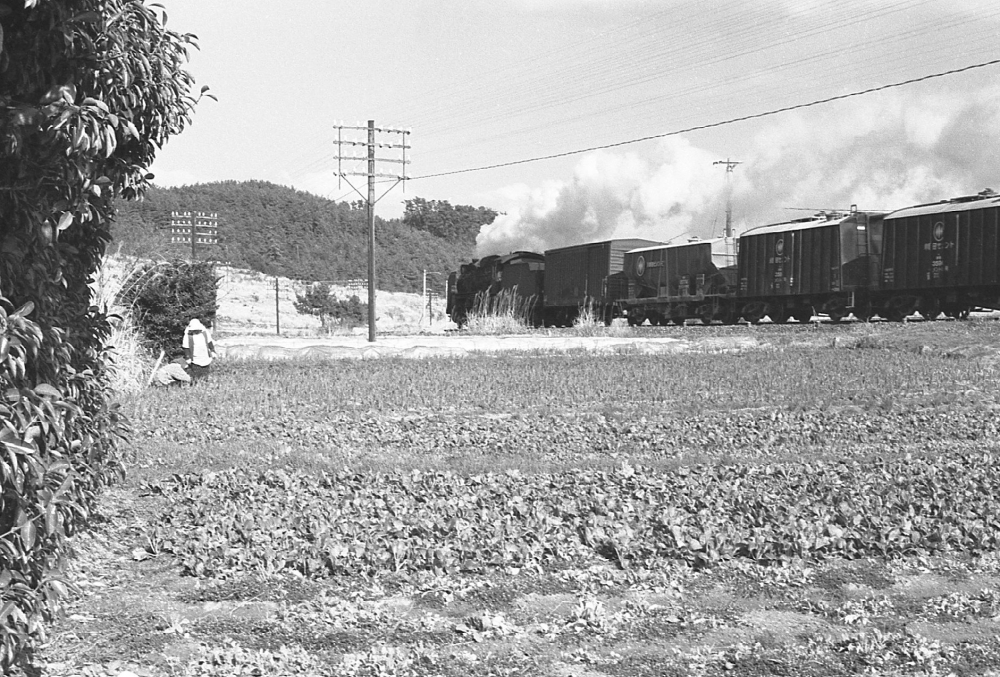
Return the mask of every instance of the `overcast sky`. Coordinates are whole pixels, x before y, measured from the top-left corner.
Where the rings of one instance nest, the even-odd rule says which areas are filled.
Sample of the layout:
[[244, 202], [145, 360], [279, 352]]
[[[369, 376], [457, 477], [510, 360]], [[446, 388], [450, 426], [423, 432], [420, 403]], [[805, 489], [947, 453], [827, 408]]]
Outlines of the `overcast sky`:
[[[258, 178], [336, 199], [358, 199], [337, 177], [335, 123], [410, 127], [413, 181], [389, 191], [378, 207], [383, 216], [400, 215], [404, 198], [418, 197], [495, 208], [505, 213], [480, 235], [480, 253], [551, 247], [629, 234], [666, 240], [688, 234], [719, 235], [725, 217], [725, 170], [712, 162], [729, 158], [741, 161], [731, 176], [734, 218], [738, 229], [808, 215], [797, 210], [858, 207], [887, 209], [1000, 187], [996, 158], [1000, 156], [1000, 66], [993, 65], [859, 97], [697, 131], [676, 132], [1000, 59], [1000, 3], [990, 0], [371, 0], [352, 2], [303, 0], [164, 0], [170, 29], [197, 34], [201, 49], [193, 55], [189, 70], [220, 99], [201, 101], [193, 125], [166, 145], [152, 169], [160, 186]], [[421, 177], [609, 145], [645, 137], [660, 138], [537, 162], [429, 178]], [[378, 171], [399, 171], [387, 162]]]

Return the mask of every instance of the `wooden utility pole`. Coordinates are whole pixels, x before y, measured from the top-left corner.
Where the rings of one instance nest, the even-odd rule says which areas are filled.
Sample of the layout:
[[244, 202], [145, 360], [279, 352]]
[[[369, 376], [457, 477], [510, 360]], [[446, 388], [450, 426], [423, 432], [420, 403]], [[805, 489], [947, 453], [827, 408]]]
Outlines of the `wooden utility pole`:
[[[367, 211], [369, 248], [368, 255], [368, 342], [376, 342], [376, 322], [375, 225], [374, 207], [378, 200], [375, 196], [375, 179], [381, 177], [397, 180], [382, 197], [398, 183], [403, 182], [405, 188], [407, 158], [405, 153], [410, 147], [406, 142], [406, 136], [410, 134], [410, 130], [391, 127], [377, 128], [374, 120], [369, 120], [366, 126], [346, 126], [342, 124], [334, 125], [338, 133], [337, 140], [338, 180], [342, 179], [347, 180], [352, 189], [361, 196], [365, 197], [346, 177], [351, 176], [367, 176], [368, 186], [366, 202]], [[376, 172], [376, 161], [402, 164], [402, 171], [398, 174], [381, 174]], [[367, 160], [367, 170], [363, 172], [354, 171], [348, 172], [343, 171], [341, 163], [345, 161]], [[402, 134], [402, 144], [376, 143], [376, 133], [395, 134]], [[343, 140], [342, 133], [344, 129], [355, 131], [367, 131], [367, 139], [363, 141]], [[366, 147], [367, 152], [364, 156], [344, 155], [342, 149], [344, 145]], [[376, 147], [401, 151], [401, 158], [376, 157]]]
[[368, 228], [368, 342], [375, 342], [376, 338], [375, 312], [376, 298], [375, 249], [375, 215], [374, 211], [375, 199], [375, 125], [374, 120], [368, 120], [367, 167], [368, 185], [367, 206]]

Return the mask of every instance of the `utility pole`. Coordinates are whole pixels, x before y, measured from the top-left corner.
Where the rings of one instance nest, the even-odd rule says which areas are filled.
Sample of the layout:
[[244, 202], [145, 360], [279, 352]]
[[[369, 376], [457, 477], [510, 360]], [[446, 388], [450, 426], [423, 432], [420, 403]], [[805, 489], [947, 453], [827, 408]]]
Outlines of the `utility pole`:
[[730, 240], [733, 236], [732, 227], [732, 197], [731, 176], [736, 165], [741, 164], [741, 161], [734, 161], [727, 159], [713, 162], [713, 165], [725, 165], [726, 173], [726, 216], [725, 237]]
[[[368, 341], [374, 343], [376, 339], [375, 312], [376, 295], [375, 254], [375, 204], [397, 184], [402, 182], [405, 190], [406, 166], [411, 161], [406, 158], [406, 153], [410, 148], [406, 141], [411, 130], [392, 127], [376, 127], [374, 120], [368, 120], [367, 126], [346, 126], [342, 124], [333, 125], [337, 131], [337, 142], [338, 180], [345, 179], [355, 192], [365, 197], [346, 177], [351, 176], [367, 176], [368, 186], [366, 202], [367, 211], [369, 248], [368, 253]], [[376, 161], [401, 164], [400, 174], [381, 174], [376, 172]], [[375, 178], [396, 179], [395, 183], [379, 198], [375, 197]], [[363, 172], [354, 171], [344, 172], [341, 165], [344, 160], [351, 161], [367, 160], [367, 170]], [[402, 143], [376, 143], [376, 133], [387, 134], [398, 134], [402, 136]], [[367, 131], [367, 139], [363, 141], [355, 140], [343, 140], [342, 135], [344, 130], [359, 132]], [[367, 153], [362, 156], [353, 154], [349, 156], [343, 155], [343, 145], [366, 147]], [[401, 157], [376, 157], [376, 148], [401, 152]]]
[[733, 236], [732, 221], [732, 193], [731, 176], [736, 165], [741, 164], [741, 161], [735, 161], [728, 159], [714, 162], [713, 165], [724, 165], [726, 173], [725, 193], [726, 195], [726, 217], [724, 243], [726, 254], [727, 265], [735, 265], [737, 257], [736, 242]]
[[279, 279], [277, 275], [275, 275], [274, 283], [275, 285], [275, 308], [276, 330], [276, 334], [280, 336], [280, 321], [279, 298]]
[[428, 275], [439, 275], [442, 273], [423, 269], [423, 299], [426, 304], [426, 308], [428, 313], [428, 323], [430, 326], [433, 322], [433, 307], [432, 300], [434, 295], [433, 290], [428, 289], [427, 278]]

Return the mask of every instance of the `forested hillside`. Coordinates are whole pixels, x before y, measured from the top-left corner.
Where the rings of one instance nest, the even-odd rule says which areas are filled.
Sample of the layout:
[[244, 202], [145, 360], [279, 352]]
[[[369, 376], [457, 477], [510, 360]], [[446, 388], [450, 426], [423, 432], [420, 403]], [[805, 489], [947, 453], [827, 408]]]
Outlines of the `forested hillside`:
[[[170, 245], [167, 225], [172, 211], [218, 212], [220, 244], [199, 251], [199, 256], [226, 262], [234, 266], [297, 279], [335, 281], [367, 277], [367, 238], [366, 211], [362, 202], [335, 202], [312, 194], [262, 181], [224, 182], [169, 188], [151, 188], [142, 202], [120, 202], [113, 236], [126, 253], [154, 257], [190, 256], [189, 245]], [[421, 291], [423, 270], [446, 273], [471, 259], [476, 236], [482, 224], [492, 222], [497, 212], [483, 207], [452, 206], [448, 202], [415, 198], [406, 201], [406, 211], [402, 219], [376, 219], [376, 274], [379, 288], [388, 291]]]

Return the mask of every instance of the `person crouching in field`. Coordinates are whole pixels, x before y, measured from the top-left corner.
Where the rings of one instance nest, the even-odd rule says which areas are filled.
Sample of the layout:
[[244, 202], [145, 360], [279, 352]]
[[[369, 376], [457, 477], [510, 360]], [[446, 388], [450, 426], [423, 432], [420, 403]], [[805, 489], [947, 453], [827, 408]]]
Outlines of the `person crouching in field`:
[[190, 384], [191, 378], [185, 369], [186, 360], [179, 358], [155, 370], [150, 382], [158, 386], [169, 386]]
[[210, 331], [196, 318], [190, 321], [185, 330], [183, 341], [183, 345], [188, 364], [188, 372], [194, 381], [207, 375], [212, 361], [215, 355], [215, 348]]

